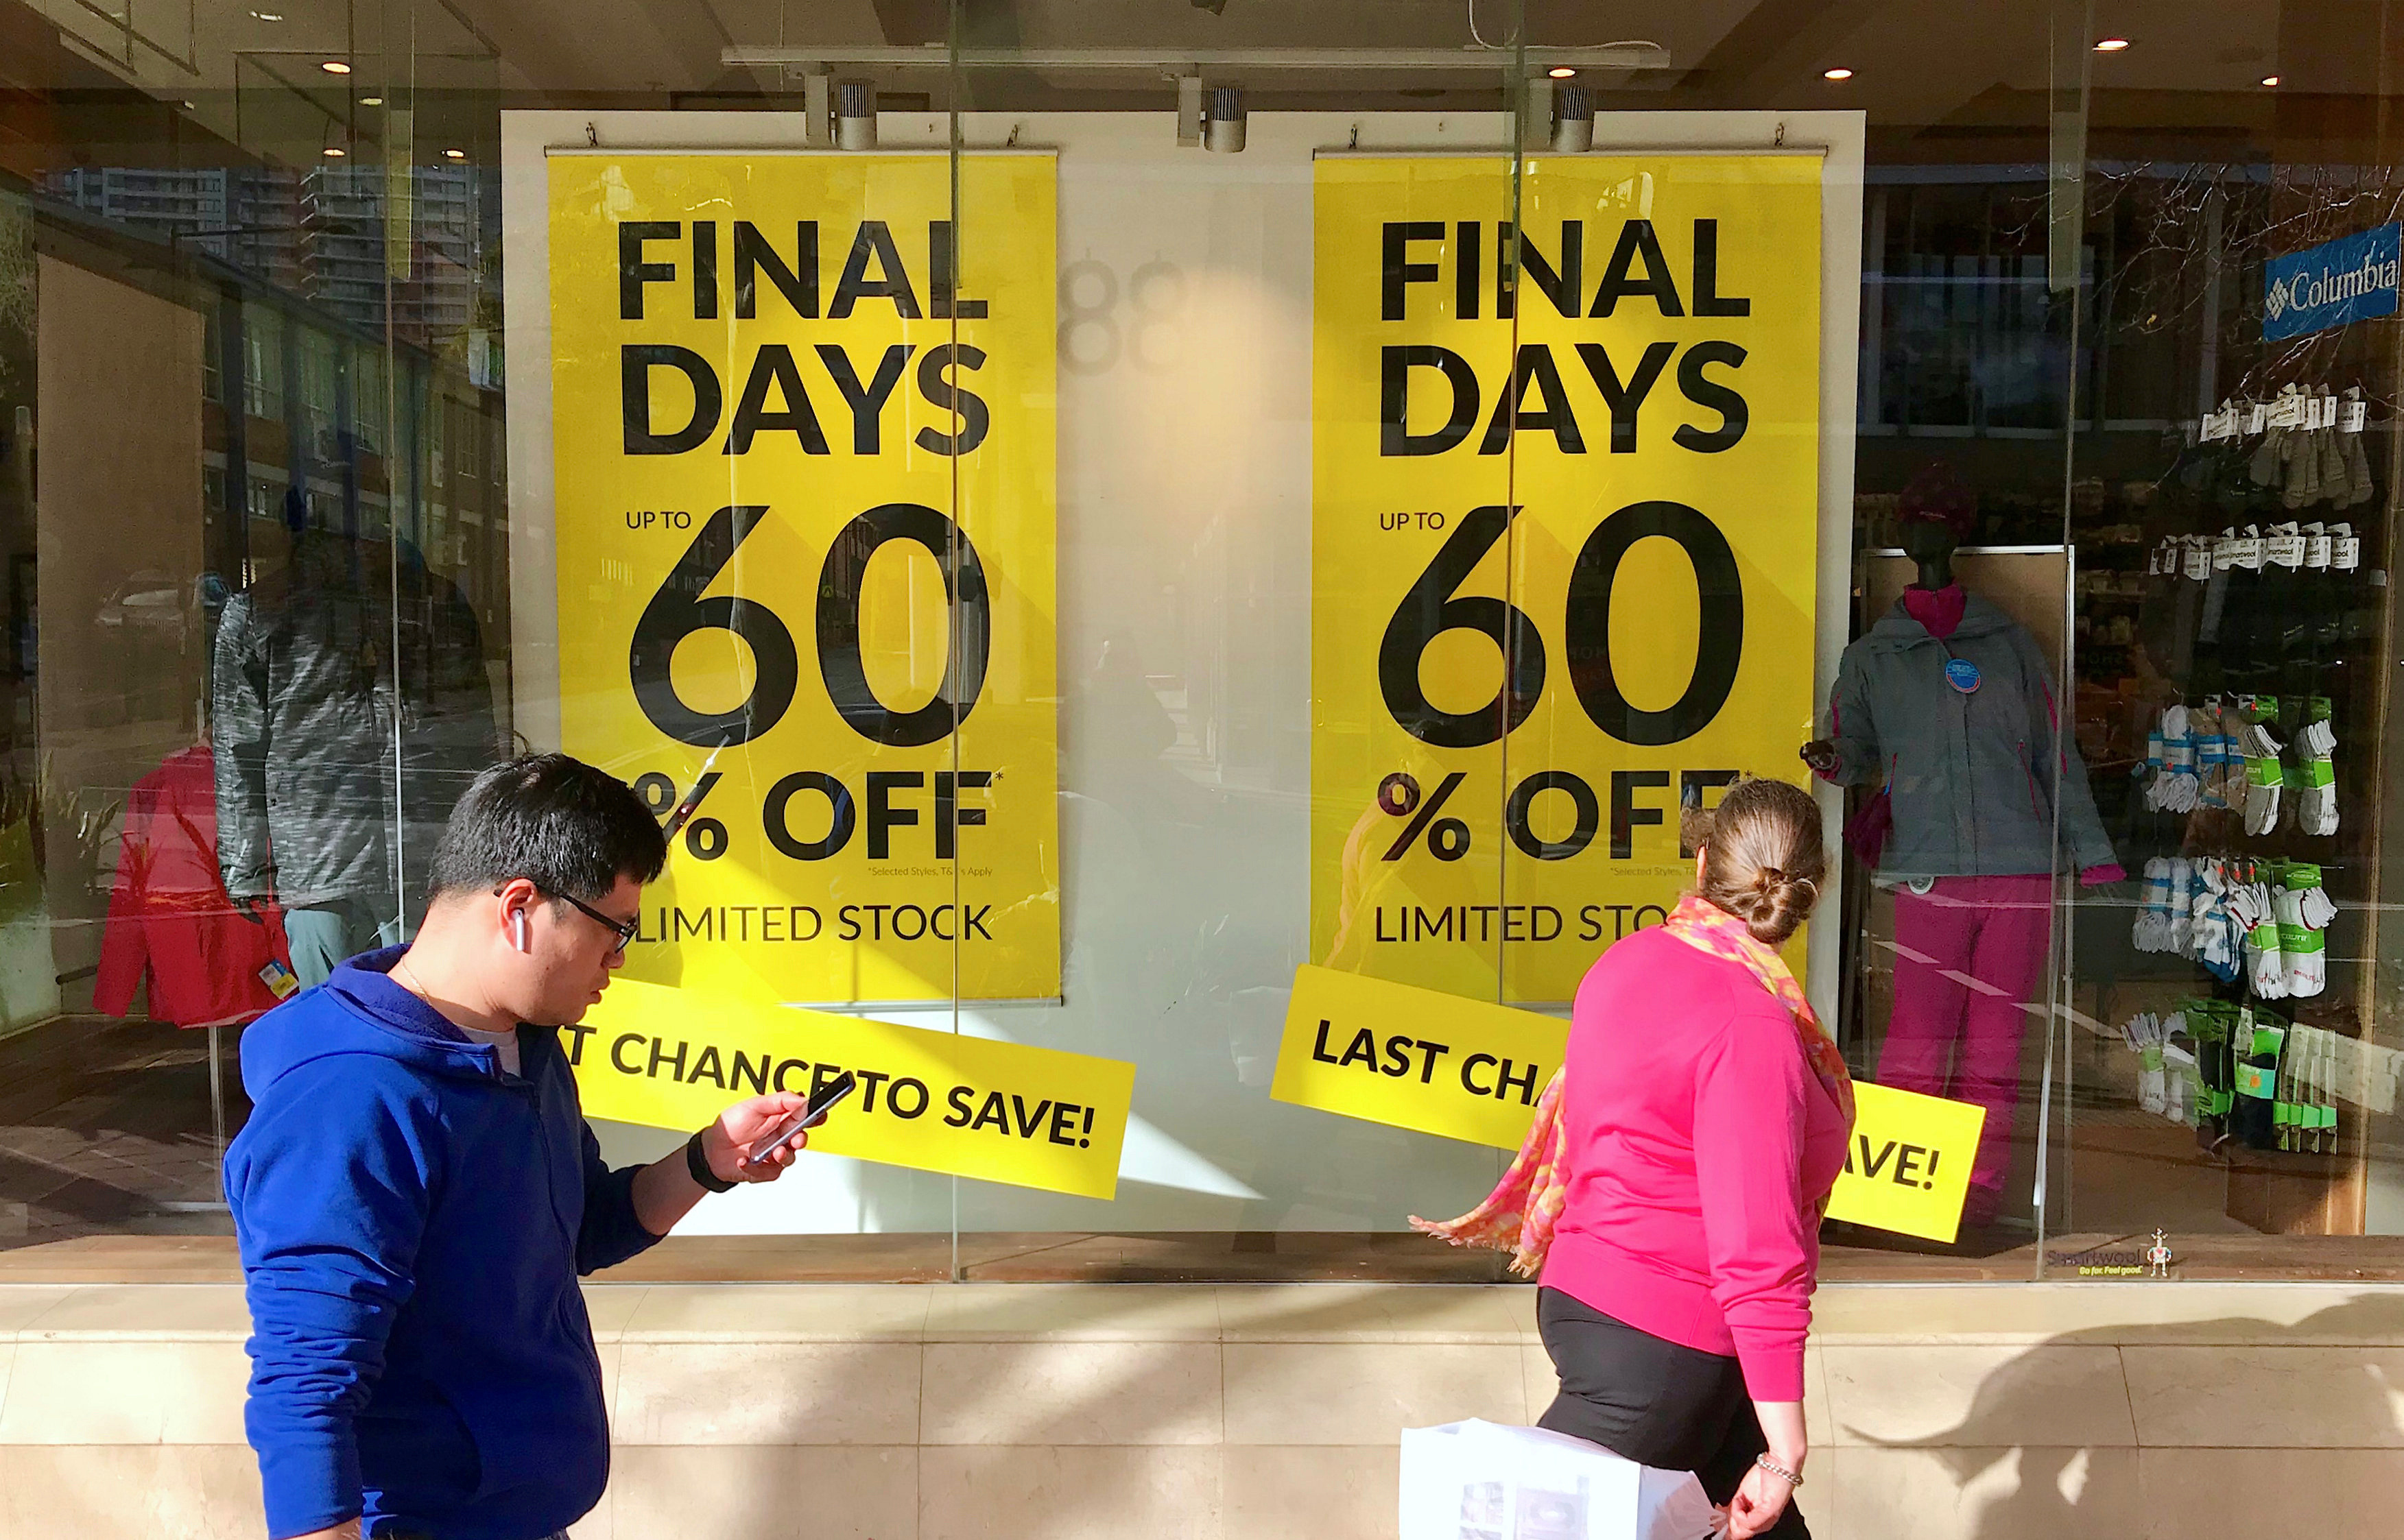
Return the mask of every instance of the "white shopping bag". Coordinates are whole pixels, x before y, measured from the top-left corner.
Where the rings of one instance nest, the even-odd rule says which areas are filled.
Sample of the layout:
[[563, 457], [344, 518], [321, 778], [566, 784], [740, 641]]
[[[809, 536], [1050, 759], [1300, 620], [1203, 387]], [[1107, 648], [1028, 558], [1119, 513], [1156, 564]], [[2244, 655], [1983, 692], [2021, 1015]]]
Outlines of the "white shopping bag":
[[1502, 1425], [1474, 1420], [1437, 1427], [1404, 1430], [1401, 1440], [1400, 1540], [1714, 1540], [1722, 1523], [1693, 1473], [1644, 1467], [1589, 1442], [1539, 1428]]

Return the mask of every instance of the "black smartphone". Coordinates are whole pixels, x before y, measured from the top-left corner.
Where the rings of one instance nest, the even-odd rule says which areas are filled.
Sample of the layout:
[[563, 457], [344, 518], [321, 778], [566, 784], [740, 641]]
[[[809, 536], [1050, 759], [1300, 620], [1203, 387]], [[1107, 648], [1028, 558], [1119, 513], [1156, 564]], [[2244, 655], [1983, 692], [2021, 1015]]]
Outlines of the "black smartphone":
[[804, 1109], [794, 1115], [772, 1134], [754, 1144], [746, 1158], [756, 1164], [791, 1142], [796, 1136], [822, 1123], [831, 1110], [857, 1089], [857, 1076], [847, 1070], [811, 1094]]

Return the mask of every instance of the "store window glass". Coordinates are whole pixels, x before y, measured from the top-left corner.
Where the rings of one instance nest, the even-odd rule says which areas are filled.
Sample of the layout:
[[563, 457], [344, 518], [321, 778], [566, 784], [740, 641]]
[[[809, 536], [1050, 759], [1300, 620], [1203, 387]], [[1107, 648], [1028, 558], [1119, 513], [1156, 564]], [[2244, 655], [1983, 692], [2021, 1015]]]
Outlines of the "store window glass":
[[2388, 281], [2397, 202], [2375, 49], [2348, 49], [2290, 6], [2228, 16], [2215, 56], [2183, 65], [2213, 82], [2188, 135], [2163, 135], [2137, 104], [2144, 84], [2099, 60], [2092, 74], [2083, 205], [2088, 271], [2076, 377], [2068, 520], [2076, 552], [2077, 734], [2095, 763], [2098, 798], [2132, 877], [2131, 902], [2078, 915], [2056, 1081], [2052, 1263], [2066, 1269], [2161, 1228], [2202, 1256], [2299, 1267], [2339, 1265], [2396, 1228], [2393, 1112], [2383, 1081], [2395, 1047], [2395, 997], [2383, 984], [2380, 758], [2384, 739], [2396, 378]]
[[[1406, 1218], [1467, 1210], [1503, 1169], [1592, 957], [1663, 917], [1689, 871], [1679, 819], [1746, 772], [1813, 786], [1843, 853], [1795, 963], [1862, 1082], [1947, 1099], [1978, 1119], [1924, 1171], [1962, 1218], [1917, 1235], [1841, 1213], [1826, 1233], [1832, 1274], [2034, 1277], [2119, 1266], [2162, 1233], [2187, 1269], [2220, 1275], [2393, 1266], [2395, 969], [2382, 964], [2396, 239], [2384, 6], [2027, 8], [1642, 6], [1609, 21], [1551, 0], [1331, 5], [599, 5], [502, 28], [473, 8], [390, 4], [181, 16], [0, 0], [12, 85], [0, 147], [0, 1245], [223, 1228], [214, 1153], [245, 1112], [232, 1065], [244, 1022], [347, 954], [408, 934], [435, 832], [468, 776], [507, 752], [561, 746], [608, 765], [682, 824], [585, 1087], [613, 1158], [660, 1154], [711, 1099], [902, 1053], [798, 1181], [709, 1204], [651, 1267], [793, 1277], [1502, 1277], [1500, 1261], [1413, 1236]], [[1861, 1152], [1893, 1186], [1905, 1137]]]

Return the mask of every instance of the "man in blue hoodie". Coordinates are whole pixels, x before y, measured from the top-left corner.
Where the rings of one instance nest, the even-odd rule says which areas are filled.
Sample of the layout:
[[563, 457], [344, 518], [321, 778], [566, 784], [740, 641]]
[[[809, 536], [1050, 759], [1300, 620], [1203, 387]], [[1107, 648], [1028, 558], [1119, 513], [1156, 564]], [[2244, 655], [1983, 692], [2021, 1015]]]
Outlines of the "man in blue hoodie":
[[753, 1163], [748, 1148], [804, 1103], [801, 1095], [775, 1094], [739, 1103], [665, 1160], [614, 1172], [604, 1166], [556, 1034], [598, 1002], [636, 928], [641, 892], [666, 858], [661, 829], [631, 788], [606, 772], [559, 754], [510, 760], [478, 776], [454, 811], [433, 857], [427, 914], [413, 944], [356, 958], [247, 1030], [241, 1061], [255, 1113], [227, 1154], [226, 1179], [255, 1323], [246, 1428], [259, 1459], [273, 1540], [544, 1540], [591, 1510], [608, 1481], [608, 1439], [599, 1366], [577, 1278], [642, 1253], [708, 1192], [776, 1177], [793, 1159], [790, 1146]]

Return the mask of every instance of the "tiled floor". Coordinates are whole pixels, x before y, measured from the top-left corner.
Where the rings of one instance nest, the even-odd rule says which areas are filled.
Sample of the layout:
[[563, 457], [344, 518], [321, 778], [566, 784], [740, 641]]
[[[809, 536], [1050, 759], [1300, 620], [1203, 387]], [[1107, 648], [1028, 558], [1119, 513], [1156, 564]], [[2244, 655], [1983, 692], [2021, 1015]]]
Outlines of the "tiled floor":
[[[1130, 1533], [1182, 1540], [1372, 1540], [1395, 1533], [1398, 1431], [1473, 1416], [1523, 1423], [1555, 1389], [1527, 1288], [991, 1285], [953, 1288], [615, 1283], [587, 1290], [617, 1438], [609, 1493], [573, 1532], [581, 1540], [651, 1540], [689, 1534], [774, 1540], [798, 1533], [867, 1540], [1112, 1540]], [[2195, 1540], [2229, 1535], [2389, 1533], [2404, 1450], [2404, 1289], [2331, 1284], [2064, 1285], [1824, 1290], [1805, 1385], [1815, 1450], [1807, 1508], [1820, 1533], [1864, 1540]], [[245, 1314], [238, 1288], [0, 1285], [0, 1538], [256, 1534], [258, 1477], [240, 1438]]]
[[[0, 1248], [21, 1247], [97, 1235], [231, 1235], [224, 1214], [182, 1212], [171, 1205], [207, 1203], [217, 1198], [217, 1173], [211, 1117], [206, 1033], [94, 1017], [70, 1017], [0, 1040]], [[233, 1066], [236, 1033], [221, 1034], [231, 1127], [246, 1108]]]

